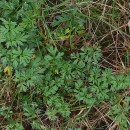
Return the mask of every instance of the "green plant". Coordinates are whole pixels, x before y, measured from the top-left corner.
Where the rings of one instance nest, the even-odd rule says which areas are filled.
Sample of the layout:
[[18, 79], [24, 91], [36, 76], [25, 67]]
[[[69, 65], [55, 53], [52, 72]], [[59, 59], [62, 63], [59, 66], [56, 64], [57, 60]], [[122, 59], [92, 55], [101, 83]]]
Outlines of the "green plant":
[[[130, 83], [129, 76], [129, 69], [127, 72], [123, 71], [117, 72], [112, 68], [104, 67], [102, 62], [104, 58], [103, 47], [101, 43], [100, 45], [101, 40], [103, 44], [113, 43], [113, 41], [103, 40], [109, 35], [109, 31], [111, 32], [112, 38], [114, 41], [115, 36], [114, 31], [118, 32], [117, 34], [121, 33], [123, 38], [127, 36], [126, 32], [122, 31], [121, 28], [117, 29], [120, 24], [116, 18], [123, 15], [119, 13], [120, 6], [117, 6], [118, 1], [111, 1], [112, 5], [109, 7], [109, 2], [104, 4], [104, 2], [96, 2], [97, 4], [95, 7], [95, 2], [89, 1], [75, 1], [75, 4], [70, 5], [69, 1], [67, 0], [54, 6], [52, 3], [46, 3], [49, 1], [37, 0], [33, 0], [33, 2], [29, 0], [24, 1], [16, 0], [2, 0], [0, 3], [0, 86], [1, 90], [0, 99], [0, 125], [0, 129], [13, 130], [24, 130], [28, 124], [34, 129], [38, 130], [47, 129], [56, 129], [60, 128], [67, 129], [82, 129], [82, 126], [85, 121], [86, 129], [98, 129], [98, 125], [104, 123], [104, 121], [108, 128], [114, 122], [118, 130], [127, 130], [130, 124], [129, 117], [130, 110], [129, 87]], [[68, 47], [65, 51], [65, 46], [60, 43], [70, 44], [74, 45], [75, 49]], [[116, 62], [122, 63], [121, 58], [122, 54], [119, 51], [120, 56], [115, 58], [120, 60]], [[91, 41], [92, 43], [99, 42], [98, 45], [87, 44], [86, 41]], [[126, 55], [127, 59], [126, 62], [129, 62], [129, 50], [127, 50], [128, 54]], [[87, 38], [88, 34], [91, 34], [91, 39]], [[60, 46], [56, 44], [58, 39]], [[106, 104], [105, 109], [103, 108], [103, 104]], [[78, 46], [77, 42], [82, 43]], [[109, 30], [111, 27], [115, 30]], [[82, 6], [86, 3], [86, 7]], [[126, 63], [128, 67], [130, 63]], [[105, 13], [107, 8], [108, 13]], [[58, 7], [61, 10], [57, 10]], [[76, 124], [77, 121], [80, 124]], [[84, 47], [83, 42], [85, 42]]]
[[13, 113], [11, 106], [7, 107], [6, 106], [2, 106], [1, 108], [0, 106], [0, 116], [2, 116], [6, 119], [9, 119]]
[[63, 40], [68, 39], [72, 39], [75, 35], [79, 35], [84, 33], [85, 31], [85, 26], [84, 28], [85, 20], [82, 16], [81, 18], [79, 11], [78, 13], [78, 8], [75, 4], [74, 6], [70, 6], [69, 8], [69, 6], [65, 9], [64, 9], [63, 13], [62, 13], [59, 15], [57, 15], [51, 24], [52, 27], [56, 27], [56, 28], [53, 32], [55, 39], [59, 39]]
[[[1, 109], [1, 113], [0, 113], [2, 117], [3, 118], [7, 119], [6, 124], [7, 125], [6, 129], [25, 129], [18, 123], [16, 123], [18, 119], [22, 123], [23, 123], [22, 117], [17, 114], [18, 109], [19, 110], [23, 110], [25, 113], [27, 119], [32, 117], [32, 127], [37, 128], [39, 123], [38, 122], [33, 115], [28, 115], [27, 117], [27, 112], [31, 113], [32, 108], [28, 110], [29, 106], [26, 105], [24, 109], [20, 105], [24, 103], [24, 99], [26, 100], [31, 97], [26, 96], [23, 96], [22, 92], [28, 92], [32, 89], [35, 89], [36, 85], [41, 84], [41, 78], [43, 77], [42, 72], [44, 69], [40, 67], [40, 55], [38, 50], [35, 50], [38, 48], [38, 44], [34, 44], [37, 40], [38, 36], [36, 36], [37, 30], [35, 25], [36, 21], [31, 21], [33, 17], [34, 20], [37, 16], [34, 12], [38, 14], [37, 9], [32, 13], [31, 11], [28, 16], [25, 13], [29, 14], [24, 10], [28, 11], [33, 8], [37, 8], [37, 4], [33, 5], [33, 7], [32, 8], [30, 4], [29, 6], [29, 2], [21, 3], [17, 0], [13, 0], [9, 2], [5, 1], [0, 2], [1, 11], [6, 11], [0, 16], [2, 17], [0, 23], [1, 23], [0, 28], [0, 53], [1, 51], [0, 58], [0, 67], [1, 71], [0, 75], [2, 78], [1, 83], [2, 93], [0, 97], [1, 99], [5, 98], [7, 93], [9, 98], [11, 97], [12, 102], [9, 107], [4, 108], [3, 106]], [[15, 118], [14, 122], [10, 122], [9, 118], [11, 118], [13, 117]], [[0, 128], [1, 128], [3, 123], [5, 125], [4, 120], [2, 121]], [[15, 100], [16, 97], [18, 97], [18, 100]], [[16, 5], [17, 9], [15, 11], [15, 7]], [[33, 37], [36, 41], [32, 40]], [[9, 113], [6, 113], [8, 109]], [[9, 108], [14, 108], [10, 110]], [[7, 5], [9, 8], [7, 9]], [[11, 9], [10, 7], [11, 5], [12, 7]], [[10, 8], [11, 10], [8, 10]], [[11, 14], [14, 13], [14, 15]], [[11, 15], [11, 17], [8, 16]], [[28, 18], [31, 17], [30, 19]], [[39, 54], [38, 56], [36, 55]], [[6, 100], [5, 103], [6, 105]]]
[[[96, 46], [91, 47], [84, 47], [82, 48], [80, 53], [75, 53], [71, 54], [71, 60], [65, 60], [63, 57], [63, 53], [57, 52], [59, 51], [55, 48], [51, 47], [48, 49], [49, 54], [45, 55], [43, 62], [43, 65], [45, 69], [44, 73], [45, 77], [43, 81], [44, 85], [40, 91], [41, 92], [43, 93], [44, 100], [46, 103], [48, 107], [53, 107], [51, 108], [51, 112], [50, 114], [47, 110], [47, 114], [52, 116], [51, 119], [56, 116], [54, 116], [57, 112], [62, 114], [63, 117], [65, 111], [60, 108], [66, 108], [65, 103], [61, 103], [63, 99], [65, 101], [64, 97], [70, 94], [73, 94], [72, 99], [75, 98], [79, 101], [84, 103], [88, 105], [89, 106], [97, 105], [104, 101], [112, 101], [112, 106], [114, 102], [114, 100], [119, 97], [117, 96], [120, 91], [122, 91], [126, 90], [130, 83], [129, 80], [129, 76], [124, 74], [115, 74], [109, 69], [102, 71], [100, 67], [99, 61], [101, 56], [101, 52], [99, 48]], [[69, 108], [67, 111], [68, 114], [66, 116], [69, 114]], [[57, 101], [56, 105], [55, 101]], [[66, 103], [69, 105], [67, 102]]]
[[19, 123], [14, 121], [10, 121], [8, 125], [6, 126], [5, 130], [24, 130], [24, 127]]

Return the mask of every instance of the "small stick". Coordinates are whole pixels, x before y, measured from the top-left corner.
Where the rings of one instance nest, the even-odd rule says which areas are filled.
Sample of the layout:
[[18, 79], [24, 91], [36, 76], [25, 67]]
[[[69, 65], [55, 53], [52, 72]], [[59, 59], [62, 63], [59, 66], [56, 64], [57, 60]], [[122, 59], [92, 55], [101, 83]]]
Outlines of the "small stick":
[[69, 5], [74, 5], [74, 0], [71, 0], [71, 4]]

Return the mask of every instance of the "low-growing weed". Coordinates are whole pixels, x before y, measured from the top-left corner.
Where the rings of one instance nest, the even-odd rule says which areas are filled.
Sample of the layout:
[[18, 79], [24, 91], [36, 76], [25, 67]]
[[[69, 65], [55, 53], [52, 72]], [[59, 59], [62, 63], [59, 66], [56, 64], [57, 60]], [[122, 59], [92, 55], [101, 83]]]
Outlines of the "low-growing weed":
[[[62, 2], [67, 5], [60, 4], [51, 8], [52, 3], [47, 5], [47, 1], [37, 0], [30, 1], [30, 0], [25, 1], [13, 0], [6, 1], [2, 0], [0, 3], [0, 28], [0, 88], [1, 92], [0, 97], [0, 129], [11, 130], [25, 130], [29, 127], [34, 130], [53, 129], [79, 130], [82, 129], [96, 129], [105, 122], [105, 128], [113, 128], [121, 130], [128, 130], [130, 123], [130, 99], [129, 97], [130, 73], [128, 68], [127, 73], [123, 71], [115, 71], [111, 68], [107, 67], [103, 67], [102, 61], [104, 56], [102, 46], [89, 44], [85, 45], [81, 42], [87, 41], [86, 27], [86, 23], [90, 24], [90, 20], [94, 21], [93, 25], [97, 24], [97, 17], [99, 18], [101, 11], [100, 9], [94, 9], [90, 11], [90, 15], [86, 17], [83, 13], [85, 8], [81, 9], [82, 2], [78, 1], [75, 5], [72, 0], [70, 5], [68, 5], [69, 1]], [[70, 52], [68, 52], [63, 45], [51, 44], [54, 43], [58, 43], [57, 40], [61, 43], [66, 42], [72, 47]], [[57, 9], [58, 6], [61, 9], [59, 13], [49, 15], [50, 11]], [[76, 43], [75, 36], [77, 36], [82, 39], [79, 47]], [[52, 22], [47, 23], [48, 16], [42, 14], [47, 14], [52, 17], [48, 20]], [[114, 21], [116, 14], [112, 16]], [[99, 36], [94, 32], [95, 37]], [[95, 11], [98, 11], [97, 15], [95, 15]], [[87, 34], [91, 34], [90, 29]], [[103, 104], [107, 104], [105, 109]], [[87, 2], [92, 5], [91, 1]], [[92, 13], [94, 16], [90, 17]], [[83, 125], [85, 122], [85, 128]]]

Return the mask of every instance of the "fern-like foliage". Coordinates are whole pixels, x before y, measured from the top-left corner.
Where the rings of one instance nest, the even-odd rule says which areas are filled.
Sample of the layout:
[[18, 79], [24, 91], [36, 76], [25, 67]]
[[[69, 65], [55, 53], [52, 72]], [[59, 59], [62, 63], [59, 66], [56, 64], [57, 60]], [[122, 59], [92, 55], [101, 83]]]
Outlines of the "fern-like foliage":
[[2, 27], [1, 25], [0, 28], [0, 35], [1, 33], [0, 37], [0, 41], [1, 43], [4, 42], [6, 43], [6, 47], [8, 48], [14, 46], [12, 47], [22, 46], [24, 42], [25, 43], [27, 41], [28, 35], [25, 35], [24, 32], [24, 28], [19, 25], [17, 27], [16, 24], [17, 26], [16, 22], [8, 21], [4, 20], [6, 19], [1, 19], [3, 23]]
[[[19, 0], [2, 0], [0, 3], [0, 23], [0, 91], [1, 89], [0, 98], [0, 118], [2, 121], [0, 125], [0, 129], [13, 130], [24, 130], [23, 124], [29, 123], [32, 127], [32, 129], [41, 130], [45, 128], [42, 121], [43, 117], [53, 121], [60, 117], [60, 118], [68, 120], [73, 109], [78, 108], [83, 106], [88, 112], [94, 106], [100, 106], [101, 103], [105, 102], [111, 105], [107, 113], [115, 122], [115, 124], [119, 124], [120, 130], [125, 130], [128, 128], [130, 107], [130, 97], [124, 92], [128, 91], [130, 83], [129, 74], [123, 73], [114, 73], [110, 68], [102, 69], [101, 64], [102, 52], [99, 46], [86, 46], [79, 48], [79, 52], [72, 52], [70, 55], [54, 46], [50, 44], [46, 46], [40, 45], [41, 39], [36, 21], [40, 13], [39, 7], [40, 3], [46, 3], [42, 0], [28, 0], [20, 2]], [[84, 25], [85, 21], [79, 12], [77, 5], [74, 5], [67, 8], [55, 17], [51, 24], [51, 25], [55, 31], [49, 32], [49, 27], [47, 27], [49, 34], [56, 39], [58, 38], [65, 39], [72, 38], [76, 35], [83, 34], [85, 29]], [[70, 129], [77, 129], [70, 126]]]

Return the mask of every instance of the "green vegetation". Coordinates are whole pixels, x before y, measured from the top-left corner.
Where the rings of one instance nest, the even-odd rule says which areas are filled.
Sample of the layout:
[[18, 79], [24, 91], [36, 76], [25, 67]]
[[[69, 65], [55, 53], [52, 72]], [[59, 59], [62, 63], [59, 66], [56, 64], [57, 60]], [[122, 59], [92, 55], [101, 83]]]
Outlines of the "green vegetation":
[[98, 1], [92, 0], [63, 0], [59, 1], [53, 0], [1, 0], [0, 3], [0, 129], [3, 130], [106, 130], [130, 130], [130, 73], [129, 69], [130, 65], [129, 61], [130, 59], [130, 38], [128, 24], [128, 16], [129, 10], [128, 3], [123, 0]]

